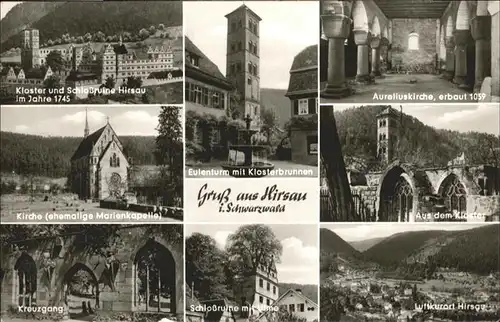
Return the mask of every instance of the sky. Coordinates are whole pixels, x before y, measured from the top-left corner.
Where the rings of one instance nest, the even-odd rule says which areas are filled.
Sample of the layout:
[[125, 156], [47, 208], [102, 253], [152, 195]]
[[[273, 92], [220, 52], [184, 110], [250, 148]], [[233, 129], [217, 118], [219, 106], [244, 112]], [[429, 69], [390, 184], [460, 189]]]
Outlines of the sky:
[[406, 223], [384, 223], [382, 224], [321, 224], [321, 228], [325, 228], [331, 230], [343, 239], [348, 242], [365, 240], [375, 238], [387, 237], [397, 233], [414, 231], [435, 230], [460, 230], [471, 229], [483, 226], [488, 224], [466, 224], [460, 223], [456, 224], [450, 223], [434, 224], [430, 225], [427, 223], [414, 223], [410, 224]]
[[[418, 104], [403, 104], [403, 113], [413, 116], [425, 124], [440, 129], [447, 129], [462, 132], [467, 132], [471, 131], [484, 132], [496, 135], [500, 135], [500, 108], [498, 104], [477, 104], [430, 105]], [[334, 105], [335, 112], [355, 107], [354, 105]], [[400, 105], [392, 105], [393, 108], [400, 110]]]
[[[85, 106], [72, 107], [60, 105], [58, 106], [2, 106], [0, 126], [2, 131], [45, 136], [68, 136], [79, 137], [83, 136], [85, 125]], [[109, 121], [113, 128], [119, 136], [157, 136], [156, 128], [158, 124], [158, 117], [160, 109], [158, 106], [127, 105], [123, 106], [88, 107], [88, 120], [91, 133], [96, 130], [105, 125], [109, 116]]]
[[0, 4], [0, 19], [3, 19], [8, 12], [16, 5], [22, 2], [20, 1], [1, 1]]
[[[319, 35], [319, 23], [318, 19], [319, 5], [317, 1], [254, 1], [245, 3], [249, 8], [262, 18], [259, 28], [260, 44], [260, 82], [262, 88], [269, 88], [288, 89], [289, 72], [295, 55], [307, 47], [318, 43]], [[224, 16], [240, 6], [244, 2], [236, 1], [214, 1], [202, 2], [194, 1], [192, 2], [184, 2], [183, 8], [185, 33], [204, 54], [219, 67], [220, 71], [225, 75], [226, 65], [226, 50], [227, 20]]]
[[[266, 225], [272, 229], [276, 236], [281, 242], [283, 246], [283, 253], [281, 257], [281, 263], [277, 263], [278, 279], [280, 283], [318, 284], [319, 275], [318, 234], [317, 225], [302, 225]], [[210, 236], [216, 240], [220, 248], [224, 250], [229, 235], [235, 232], [241, 226], [233, 224], [220, 224], [216, 225], [185, 225], [186, 236], [190, 235], [194, 232], [205, 234]]]

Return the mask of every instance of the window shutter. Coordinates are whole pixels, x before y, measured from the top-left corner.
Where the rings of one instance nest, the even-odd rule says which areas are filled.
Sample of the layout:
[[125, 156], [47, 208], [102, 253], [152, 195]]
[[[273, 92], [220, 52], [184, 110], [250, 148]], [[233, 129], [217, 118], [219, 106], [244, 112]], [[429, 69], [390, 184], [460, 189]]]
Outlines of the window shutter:
[[308, 99], [308, 114], [316, 114], [316, 108], [315, 99]]
[[293, 115], [297, 115], [299, 114], [298, 111], [298, 107], [299, 103], [298, 100], [293, 100]]

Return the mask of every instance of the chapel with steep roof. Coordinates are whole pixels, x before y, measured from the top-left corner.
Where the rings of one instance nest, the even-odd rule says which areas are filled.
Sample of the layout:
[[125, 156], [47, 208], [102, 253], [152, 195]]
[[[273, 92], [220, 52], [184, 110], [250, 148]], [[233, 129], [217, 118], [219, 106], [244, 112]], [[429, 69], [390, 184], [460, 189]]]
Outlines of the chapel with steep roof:
[[71, 191], [79, 196], [80, 199], [102, 200], [111, 197], [116, 197], [121, 195], [128, 190], [128, 180], [129, 164], [123, 150], [123, 146], [111, 125], [108, 119], [105, 125], [94, 132], [90, 133], [86, 110], [85, 121], [84, 137], [71, 158], [71, 171], [69, 177]]

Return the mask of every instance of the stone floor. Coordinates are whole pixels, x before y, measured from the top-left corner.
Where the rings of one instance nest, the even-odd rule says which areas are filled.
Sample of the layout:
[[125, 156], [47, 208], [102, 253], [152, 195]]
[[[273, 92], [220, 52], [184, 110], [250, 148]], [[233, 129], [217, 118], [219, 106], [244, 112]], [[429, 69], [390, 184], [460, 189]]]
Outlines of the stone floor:
[[[321, 103], [366, 103], [389, 102], [402, 103], [406, 102], [419, 103], [428, 103], [432, 102], [437, 103], [474, 102], [478, 101], [471, 98], [469, 92], [442, 78], [438, 75], [424, 74], [411, 75], [401, 74], [386, 74], [380, 78], [376, 78], [375, 84], [367, 85], [359, 84], [351, 85], [355, 92], [354, 94], [348, 97], [340, 99], [329, 99], [321, 98]], [[395, 94], [393, 93], [404, 94], [413, 93], [427, 95], [426, 99], [417, 99], [413, 98], [405, 100], [400, 98], [396, 98], [392, 100], [374, 98], [375, 93], [379, 96]], [[450, 94], [455, 97], [444, 98], [439, 99], [439, 94]], [[417, 80], [414, 84], [409, 82], [413, 79]], [[324, 88], [325, 83], [321, 83], [321, 88]], [[433, 95], [432, 101], [428, 96]]]

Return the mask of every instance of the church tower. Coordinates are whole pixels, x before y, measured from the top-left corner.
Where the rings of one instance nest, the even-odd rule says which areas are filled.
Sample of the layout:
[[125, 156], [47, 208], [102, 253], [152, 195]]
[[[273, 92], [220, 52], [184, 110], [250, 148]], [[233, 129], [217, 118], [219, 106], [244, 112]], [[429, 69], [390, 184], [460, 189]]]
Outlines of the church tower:
[[396, 110], [389, 106], [377, 115], [377, 157], [380, 162], [387, 164], [394, 160], [396, 149], [397, 137], [397, 133], [398, 125], [397, 125], [399, 113]]
[[244, 109], [239, 111], [242, 118], [248, 115], [252, 118], [252, 127], [257, 127], [260, 123], [260, 78], [259, 74], [260, 66], [260, 60], [259, 25], [261, 18], [244, 4], [232, 12], [226, 15], [228, 24], [227, 41], [226, 77], [231, 81], [238, 91], [244, 102]]
[[25, 29], [22, 33], [22, 42], [23, 40], [21, 51], [21, 60], [22, 68], [26, 71], [41, 65], [40, 53], [39, 44], [39, 30], [35, 29]]
[[85, 125], [84, 134], [84, 138], [88, 137], [89, 133], [88, 115], [88, 110], [86, 107], [85, 114]]

